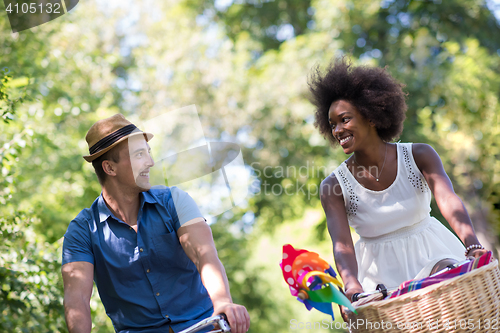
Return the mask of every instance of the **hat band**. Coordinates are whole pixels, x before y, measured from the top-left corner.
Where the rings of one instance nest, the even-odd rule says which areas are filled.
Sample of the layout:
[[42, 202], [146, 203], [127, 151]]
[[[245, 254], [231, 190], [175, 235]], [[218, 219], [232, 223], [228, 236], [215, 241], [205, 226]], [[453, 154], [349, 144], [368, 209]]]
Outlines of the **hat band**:
[[125, 126], [118, 130], [112, 133], [100, 140], [89, 149], [90, 156], [96, 153], [101, 150], [105, 149], [113, 144], [117, 141], [135, 131], [137, 128], [134, 124], [130, 124], [130, 125]]

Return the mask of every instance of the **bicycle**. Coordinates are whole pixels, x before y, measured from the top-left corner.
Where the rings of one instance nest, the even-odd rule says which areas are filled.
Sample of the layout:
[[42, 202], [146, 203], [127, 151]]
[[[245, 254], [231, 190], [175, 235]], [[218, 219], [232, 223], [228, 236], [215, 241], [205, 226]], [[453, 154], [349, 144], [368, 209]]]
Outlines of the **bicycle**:
[[219, 328], [213, 330], [209, 333], [231, 332], [230, 327], [225, 314], [220, 314], [202, 320], [186, 329], [177, 333], [194, 333], [204, 328], [206, 328], [212, 325], [217, 324]]

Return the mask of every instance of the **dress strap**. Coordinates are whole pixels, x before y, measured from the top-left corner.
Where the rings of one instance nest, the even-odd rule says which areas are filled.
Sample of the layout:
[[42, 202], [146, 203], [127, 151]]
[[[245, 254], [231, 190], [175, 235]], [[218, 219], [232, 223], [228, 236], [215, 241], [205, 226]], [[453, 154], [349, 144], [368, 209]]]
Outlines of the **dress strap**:
[[354, 185], [349, 181], [348, 177], [349, 173], [350, 173], [344, 161], [339, 166], [334, 172], [340, 185], [341, 186], [348, 219], [352, 218], [352, 217], [357, 215], [358, 205], [359, 200], [358, 196], [354, 190]]
[[403, 159], [407, 175], [408, 180], [415, 189], [423, 193], [427, 192], [430, 190], [426, 181], [424, 177], [418, 168], [414, 160], [412, 149], [412, 143], [407, 143], [401, 144], [400, 142], [401, 149], [403, 153]]

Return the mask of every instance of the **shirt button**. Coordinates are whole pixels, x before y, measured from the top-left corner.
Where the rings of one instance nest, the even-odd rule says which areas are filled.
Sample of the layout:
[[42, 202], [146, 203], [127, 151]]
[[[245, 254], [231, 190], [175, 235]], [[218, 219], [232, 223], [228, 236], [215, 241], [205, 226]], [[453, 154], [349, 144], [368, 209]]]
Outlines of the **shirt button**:
[[140, 248], [139, 251], [142, 252], [143, 252], [143, 248]]
[[165, 318], [169, 318], [169, 316], [167, 315], [165, 315]]
[[159, 296], [161, 294], [158, 292], [157, 291], [156, 296]]
[[146, 272], [149, 273], [150, 271], [150, 269], [147, 269]]
[[130, 231], [131, 230], [134, 228], [130, 227]]

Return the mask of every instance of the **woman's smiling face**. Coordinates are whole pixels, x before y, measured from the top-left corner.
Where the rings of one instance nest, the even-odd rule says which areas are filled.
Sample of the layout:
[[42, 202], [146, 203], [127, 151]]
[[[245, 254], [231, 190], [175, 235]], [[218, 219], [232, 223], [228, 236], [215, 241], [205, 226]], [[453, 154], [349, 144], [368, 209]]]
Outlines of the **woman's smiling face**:
[[353, 105], [347, 101], [343, 100], [338, 100], [331, 104], [328, 115], [333, 137], [337, 140], [343, 149], [345, 154], [349, 154], [355, 151], [358, 146], [368, 137], [369, 138], [374, 134], [378, 136], [375, 127], [364, 117], [363, 117]]

